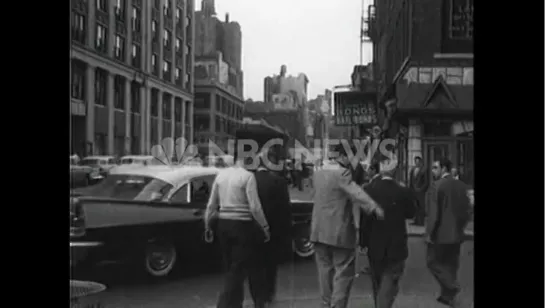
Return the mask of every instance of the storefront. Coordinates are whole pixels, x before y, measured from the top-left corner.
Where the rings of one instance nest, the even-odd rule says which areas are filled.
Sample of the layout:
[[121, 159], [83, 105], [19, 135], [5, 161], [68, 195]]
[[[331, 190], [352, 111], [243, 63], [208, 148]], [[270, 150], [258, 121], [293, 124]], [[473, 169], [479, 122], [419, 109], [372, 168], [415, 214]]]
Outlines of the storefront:
[[452, 161], [453, 167], [457, 168], [461, 179], [468, 184], [472, 185], [474, 181], [473, 111], [473, 86], [457, 85], [447, 85], [441, 77], [432, 84], [397, 84], [395, 90], [395, 97], [392, 97], [382, 105], [386, 113], [386, 119], [383, 126], [386, 138], [394, 138], [398, 144], [396, 148], [396, 154], [398, 161], [396, 176], [399, 180], [407, 181], [409, 173], [414, 165], [416, 157], [422, 157], [425, 166], [431, 166], [433, 161], [446, 157]]

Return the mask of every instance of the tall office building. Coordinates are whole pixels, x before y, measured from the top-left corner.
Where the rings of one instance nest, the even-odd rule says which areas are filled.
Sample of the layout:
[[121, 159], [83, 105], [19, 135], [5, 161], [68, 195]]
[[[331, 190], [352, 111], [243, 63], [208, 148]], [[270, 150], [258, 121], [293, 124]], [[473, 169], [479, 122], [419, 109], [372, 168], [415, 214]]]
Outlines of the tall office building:
[[71, 55], [71, 106], [72, 122], [71, 133], [72, 151], [81, 155], [100, 154], [116, 155], [149, 153], [152, 146], [167, 137], [193, 139], [194, 4], [192, 0], [156, 0], [152, 1], [134, 0], [73, 0], [71, 11], [71, 34], [72, 38]]

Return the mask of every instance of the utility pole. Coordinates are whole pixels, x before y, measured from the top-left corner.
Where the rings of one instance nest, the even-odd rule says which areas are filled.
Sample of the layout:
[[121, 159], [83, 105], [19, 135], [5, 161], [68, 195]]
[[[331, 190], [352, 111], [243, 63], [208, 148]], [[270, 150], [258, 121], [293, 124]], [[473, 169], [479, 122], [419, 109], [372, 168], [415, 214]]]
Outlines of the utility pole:
[[360, 48], [359, 53], [360, 59], [359, 64], [362, 65], [363, 65], [363, 52], [364, 34], [365, 34], [364, 27], [365, 22], [364, 19], [365, 14], [364, 10], [365, 4], [365, 0], [361, 0], [361, 9], [360, 28]]

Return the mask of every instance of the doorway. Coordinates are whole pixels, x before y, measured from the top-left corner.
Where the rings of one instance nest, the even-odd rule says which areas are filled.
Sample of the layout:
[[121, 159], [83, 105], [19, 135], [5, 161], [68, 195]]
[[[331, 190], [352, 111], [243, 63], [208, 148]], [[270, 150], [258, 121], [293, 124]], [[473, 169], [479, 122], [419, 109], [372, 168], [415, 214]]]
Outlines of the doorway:
[[433, 162], [441, 159], [442, 158], [448, 158], [456, 166], [456, 158], [453, 152], [454, 148], [453, 142], [447, 141], [424, 141], [424, 166], [430, 167]]

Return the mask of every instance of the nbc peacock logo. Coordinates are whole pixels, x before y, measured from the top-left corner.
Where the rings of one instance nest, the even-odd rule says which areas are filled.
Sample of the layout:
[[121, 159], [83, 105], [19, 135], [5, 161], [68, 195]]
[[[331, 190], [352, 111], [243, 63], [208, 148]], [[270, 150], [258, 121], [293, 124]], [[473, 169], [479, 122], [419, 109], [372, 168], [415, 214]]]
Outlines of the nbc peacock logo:
[[159, 144], [155, 145], [151, 148], [151, 154], [157, 163], [167, 166], [184, 165], [196, 163], [200, 160], [197, 146], [191, 144], [184, 138], [179, 138], [175, 140], [173, 138], [169, 137], [163, 139]]

